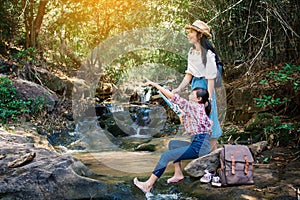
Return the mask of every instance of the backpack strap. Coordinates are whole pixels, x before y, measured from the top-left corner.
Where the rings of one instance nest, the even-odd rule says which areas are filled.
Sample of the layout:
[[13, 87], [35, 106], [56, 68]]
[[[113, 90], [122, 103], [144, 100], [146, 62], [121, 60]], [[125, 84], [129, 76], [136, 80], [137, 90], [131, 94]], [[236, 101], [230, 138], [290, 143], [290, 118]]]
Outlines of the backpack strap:
[[231, 168], [232, 172], [233, 176], [235, 173], [235, 163], [234, 156], [232, 153], [230, 157], [231, 159], [232, 164], [231, 166], [232, 170]]

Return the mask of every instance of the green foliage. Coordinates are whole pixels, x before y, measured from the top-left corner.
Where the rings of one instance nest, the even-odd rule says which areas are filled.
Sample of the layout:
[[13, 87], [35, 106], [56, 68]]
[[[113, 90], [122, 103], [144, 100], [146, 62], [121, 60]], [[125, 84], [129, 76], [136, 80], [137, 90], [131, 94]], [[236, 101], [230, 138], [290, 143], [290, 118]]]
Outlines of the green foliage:
[[28, 48], [27, 49], [18, 51], [16, 54], [12, 55], [13, 58], [21, 62], [22, 63], [29, 61], [34, 61], [36, 57], [36, 49], [32, 47]]
[[[167, 28], [171, 30], [184, 31], [183, 25], [192, 23], [196, 18], [208, 22], [214, 36], [212, 40], [222, 59], [226, 63], [254, 61], [252, 59], [267, 59], [275, 63], [297, 58], [293, 49], [297, 50], [297, 45], [299, 41], [297, 30], [293, 30], [298, 25], [299, 11], [299, 5], [293, 1], [267, 0], [256, 1], [212, 0], [177, 1], [161, 0], [131, 0], [115, 1], [83, 0], [79, 1], [67, 0], [52, 0], [47, 5], [46, 12], [43, 18], [43, 29], [38, 36], [38, 46], [43, 50], [44, 56], [47, 60], [70, 68], [74, 67], [74, 61], [83, 60], [98, 45], [110, 37], [126, 31], [146, 27]], [[0, 37], [6, 41], [10, 36], [14, 42], [26, 40], [24, 32], [32, 29], [31, 25], [23, 21], [24, 17], [33, 18], [37, 16], [40, 1], [6, 1], [0, 1]]]
[[254, 101], [255, 99], [257, 105], [260, 107], [269, 107], [267, 106], [276, 107], [274, 106], [280, 105], [286, 103], [290, 101], [291, 100], [285, 97], [283, 99], [279, 98], [280, 97], [275, 98], [271, 95], [262, 95], [262, 98], [254, 98]]
[[295, 126], [294, 128], [294, 125], [286, 123], [282, 123], [282, 122], [279, 116], [275, 116], [269, 113], [259, 113], [254, 120], [245, 130], [248, 131], [254, 132], [262, 135], [261, 139], [269, 141], [272, 144], [278, 144], [280, 143], [284, 145], [288, 144], [288, 143], [291, 139], [295, 139], [293, 133], [298, 131], [297, 130]]
[[[258, 83], [265, 86], [276, 87], [278, 87], [281, 83], [285, 83], [288, 82], [294, 87], [292, 87], [295, 91], [300, 89], [300, 80], [299, 78], [300, 66], [290, 64], [286, 64], [286, 65], [281, 67], [281, 69], [276, 72], [274, 71], [269, 72], [267, 76]], [[273, 108], [279, 105], [282, 105], [287, 103], [291, 101], [291, 99], [286, 97], [275, 97], [274, 94], [270, 95], [267, 95], [263, 94], [261, 98], [254, 98], [255, 101], [257, 106], [267, 108], [267, 107], [271, 107]]]
[[20, 3], [16, 1], [12, 1], [2, 0], [4, 1], [0, 1], [0, 11], [1, 9], [0, 16], [0, 42], [4, 41], [8, 41], [9, 42], [17, 40], [20, 35], [19, 36], [20, 31], [17, 29], [20, 29], [19, 11], [17, 7], [18, 3], [19, 5]]
[[224, 127], [225, 131], [222, 132], [224, 133], [221, 137], [220, 136], [218, 140], [221, 144], [225, 143], [229, 143], [228, 142], [232, 137], [234, 135], [238, 135], [238, 131], [239, 131], [236, 127], [232, 127], [232, 126], [227, 127], [225, 126], [229, 126], [225, 124]]
[[13, 85], [11, 81], [11, 80], [4, 76], [1, 76], [0, 79], [0, 123], [4, 123], [11, 120], [15, 120], [20, 116], [26, 113], [31, 114], [38, 114], [43, 110], [44, 106], [44, 102], [43, 98], [30, 99], [26, 101], [21, 100], [17, 98], [16, 93], [16, 89]]
[[119, 33], [141, 27], [148, 26], [152, 16], [149, 12], [149, 3], [142, 0], [138, 0], [134, 1], [130, 0], [118, 1], [97, 1], [85, 0], [79, 1], [65, 0], [63, 1], [50, 1], [48, 5], [50, 10], [45, 17], [44, 23], [45, 31], [40, 36], [40, 42], [45, 51], [45, 56], [51, 61], [58, 63], [62, 63], [69, 67], [74, 67], [71, 59], [77, 58], [82, 61], [95, 47], [108, 38]]
[[273, 80], [275, 81], [277, 85], [282, 82], [288, 82], [288, 81], [292, 82], [294, 91], [295, 90], [299, 90], [300, 88], [300, 80], [299, 78], [300, 66], [295, 65], [291, 64], [286, 64], [286, 65], [281, 67], [281, 68], [278, 72], [270, 71], [266, 78], [260, 81], [260, 85], [261, 84], [265, 85], [268, 84], [268, 80]]
[[28, 103], [21, 100], [17, 100], [16, 97], [16, 90], [13, 86], [11, 81], [7, 78], [1, 75], [0, 80], [0, 92], [1, 96], [0, 101], [0, 120], [2, 123], [10, 119], [16, 119], [16, 116], [20, 115], [30, 111], [27, 109]]
[[34, 99], [28, 99], [28, 102], [30, 102], [29, 107], [28, 105], [31, 114], [33, 115], [37, 115], [43, 112], [44, 109], [45, 111], [45, 98], [43, 95], [42, 97], [38, 97]]
[[149, 50], [138, 50], [140, 51], [131, 52], [121, 57], [117, 60], [116, 60], [109, 66], [105, 69], [105, 72], [104, 77], [107, 79], [104, 81], [108, 81], [113, 83], [117, 83], [123, 75], [125, 73], [129, 70], [133, 68], [136, 68], [146, 63], [156, 63], [163, 66], [173, 69], [182, 73], [183, 73], [186, 68], [187, 64], [186, 58], [183, 58], [178, 55], [174, 54], [174, 53], [162, 50], [157, 50], [153, 51]]

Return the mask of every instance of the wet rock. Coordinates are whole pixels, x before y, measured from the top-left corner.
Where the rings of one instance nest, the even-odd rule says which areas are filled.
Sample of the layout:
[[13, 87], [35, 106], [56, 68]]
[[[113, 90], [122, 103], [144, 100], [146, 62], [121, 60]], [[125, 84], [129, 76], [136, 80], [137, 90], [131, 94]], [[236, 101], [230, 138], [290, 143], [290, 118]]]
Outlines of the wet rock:
[[81, 140], [75, 140], [77, 141], [73, 142], [67, 146], [67, 149], [72, 150], [82, 150], [86, 149], [88, 145], [83, 141]]
[[3, 154], [0, 154], [0, 160], [1, 160], [7, 156]]
[[90, 171], [88, 167], [84, 165], [81, 161], [75, 160], [75, 161], [72, 166], [72, 168], [76, 174], [80, 175], [81, 176], [89, 177], [94, 176], [94, 174], [91, 170]]
[[152, 152], [155, 151], [155, 145], [151, 144], [140, 144], [142, 145], [138, 145], [135, 149], [137, 151], [148, 151]]

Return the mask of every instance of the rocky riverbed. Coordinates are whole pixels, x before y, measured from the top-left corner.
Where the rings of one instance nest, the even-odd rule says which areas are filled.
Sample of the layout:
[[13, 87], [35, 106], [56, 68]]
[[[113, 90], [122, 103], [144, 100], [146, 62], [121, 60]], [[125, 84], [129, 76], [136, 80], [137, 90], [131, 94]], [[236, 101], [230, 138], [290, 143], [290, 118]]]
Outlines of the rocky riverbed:
[[[57, 153], [49, 143], [45, 137], [39, 135], [32, 131], [17, 128], [7, 131], [1, 128], [0, 131], [0, 143], [1, 147], [0, 154], [0, 195], [1, 199], [146, 199], [145, 195], [133, 185], [132, 180], [136, 175], [145, 180], [149, 174], [156, 161], [159, 157], [159, 153], [147, 152], [94, 152], [93, 154], [83, 151], [71, 154], [69, 153]], [[147, 199], [190, 199], [194, 200], [201, 199], [292, 199], [298, 199], [296, 192], [300, 185], [300, 176], [299, 163], [300, 151], [296, 148], [277, 148], [267, 149], [256, 156], [256, 161], [254, 175], [254, 185], [215, 188], [208, 184], [200, 183], [199, 178], [193, 177], [185, 172], [185, 179], [180, 183], [168, 185], [166, 181], [172, 174], [172, 166], [168, 167], [166, 172], [162, 178], [157, 182], [153, 191], [153, 196]], [[136, 173], [125, 173], [122, 164]], [[111, 166], [121, 166], [122, 169], [115, 169]], [[188, 164], [189, 160], [183, 164]]]
[[120, 185], [109, 184], [90, 178], [93, 174], [89, 169], [78, 160], [74, 158], [69, 154], [60, 154], [55, 151], [44, 137], [39, 136], [35, 132], [15, 129], [12, 134], [0, 128], [0, 189], [0, 199], [88, 199], [116, 199], [123, 199], [127, 197], [134, 200], [134, 197], [129, 190], [124, 191], [118, 189]]
[[[231, 199], [247, 199], [251, 200], [268, 199], [297, 199], [296, 189], [300, 187], [299, 149], [289, 148], [275, 148], [266, 150], [257, 156], [256, 161], [254, 175], [254, 185], [235, 186], [218, 188], [210, 186], [212, 184], [204, 184], [199, 181], [199, 177], [192, 177], [185, 170], [185, 178], [182, 182], [175, 184], [167, 184], [166, 181], [172, 175], [173, 169], [171, 165], [169, 165], [164, 175], [157, 183], [153, 191], [154, 196], [153, 199], [163, 199], [167, 197], [162, 195], [178, 195], [169, 199], [183, 199], [187, 198], [196, 200], [199, 199], [222, 199], [226, 200]], [[136, 176], [145, 180], [149, 175], [159, 156], [151, 153], [127, 153], [116, 152], [112, 153], [104, 153], [84, 154], [78, 154], [74, 155], [89, 167], [97, 176], [94, 178], [105, 181], [109, 180], [112, 182], [122, 182], [131, 185], [132, 180]], [[110, 159], [110, 165], [124, 164], [126, 168], [132, 168], [135, 173], [125, 173], [124, 171], [113, 169], [104, 163], [108, 163], [102, 159]], [[134, 194], [139, 196], [143, 193], [133, 186], [131, 186]], [[182, 164], [185, 166], [191, 161], [187, 161]], [[123, 157], [122, 161], [119, 159]], [[142, 171], [144, 168], [144, 174]]]

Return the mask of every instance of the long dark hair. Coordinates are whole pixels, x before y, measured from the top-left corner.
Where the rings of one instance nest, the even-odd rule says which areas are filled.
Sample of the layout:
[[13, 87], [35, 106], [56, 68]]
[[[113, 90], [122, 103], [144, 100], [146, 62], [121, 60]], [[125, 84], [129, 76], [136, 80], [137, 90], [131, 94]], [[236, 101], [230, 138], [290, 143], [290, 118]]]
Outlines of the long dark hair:
[[201, 101], [199, 101], [199, 103], [203, 103], [205, 106], [205, 111], [208, 116], [211, 112], [211, 104], [209, 100], [209, 94], [207, 89], [201, 88], [196, 88], [193, 90], [196, 90], [196, 96], [197, 98], [201, 97]]
[[[216, 55], [216, 59], [218, 59], [217, 57], [217, 53], [213, 46], [207, 38], [207, 36], [206, 35], [202, 35], [202, 37], [200, 39], [201, 48], [202, 56], [201, 54], [203, 63], [206, 67], [207, 59], [207, 51], [210, 50]], [[198, 34], [200, 34], [199, 32]]]

